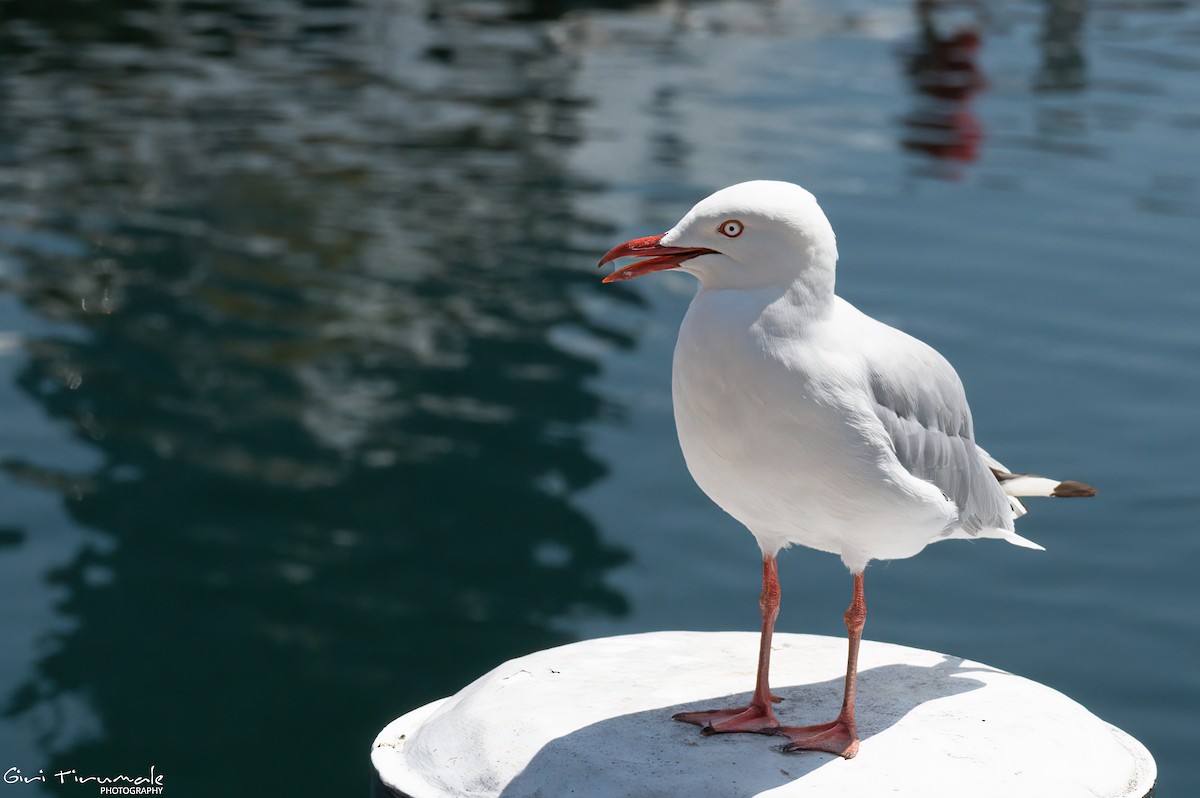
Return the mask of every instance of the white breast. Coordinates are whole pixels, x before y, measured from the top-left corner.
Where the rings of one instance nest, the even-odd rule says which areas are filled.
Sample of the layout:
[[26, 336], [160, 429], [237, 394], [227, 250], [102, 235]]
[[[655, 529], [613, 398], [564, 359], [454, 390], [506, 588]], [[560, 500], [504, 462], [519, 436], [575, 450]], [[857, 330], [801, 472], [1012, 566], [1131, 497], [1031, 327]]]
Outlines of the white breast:
[[673, 401], [680, 444], [692, 477], [713, 501], [750, 529], [767, 554], [793, 543], [842, 555], [849, 565], [870, 559], [908, 557], [918, 552], [952, 519], [953, 509], [935, 489], [930, 492], [891, 472], [885, 441], [874, 434], [857, 405], [854, 358], [824, 338], [821, 322], [805, 322], [805, 329], [794, 329], [798, 318], [785, 297], [762, 291], [701, 291], [696, 296], [680, 329], [673, 365]]

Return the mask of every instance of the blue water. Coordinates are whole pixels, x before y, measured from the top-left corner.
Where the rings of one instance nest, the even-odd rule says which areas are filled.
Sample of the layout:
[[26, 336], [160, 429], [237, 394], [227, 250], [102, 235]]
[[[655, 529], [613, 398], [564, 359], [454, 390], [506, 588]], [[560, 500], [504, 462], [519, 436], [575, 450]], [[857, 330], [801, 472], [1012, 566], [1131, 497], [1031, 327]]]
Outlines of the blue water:
[[[1048, 548], [1040, 554], [992, 542], [949, 542], [867, 571], [868, 637], [968, 656], [1052, 685], [1145, 742], [1160, 763], [1160, 796], [1199, 794], [1200, 634], [1193, 564], [1200, 559], [1200, 484], [1191, 474], [1200, 443], [1200, 5], [1193, 3], [822, 4], [798, 2], [668, 4], [321, 2], [108, 0], [80, 5], [0, 2], [0, 443], [0, 768], [140, 773], [154, 764], [177, 795], [332, 794], [366, 790], [370, 739], [391, 717], [455, 689], [507, 657], [584, 637], [652, 629], [757, 629], [758, 553], [752, 539], [693, 486], [677, 448], [669, 404], [670, 347], [694, 285], [677, 273], [602, 287], [594, 260], [615, 242], [663, 231], [711, 189], [756, 176], [793, 180], [816, 192], [840, 237], [839, 291], [865, 311], [931, 342], [955, 364], [967, 386], [981, 443], [1010, 467], [1090, 482], [1101, 491], [1096, 500], [1036, 502], [1020, 531]], [[799, 550], [782, 556], [783, 630], [839, 634], [851, 580], [835, 557]], [[73, 794], [77, 789], [29, 784], [22, 796]]]

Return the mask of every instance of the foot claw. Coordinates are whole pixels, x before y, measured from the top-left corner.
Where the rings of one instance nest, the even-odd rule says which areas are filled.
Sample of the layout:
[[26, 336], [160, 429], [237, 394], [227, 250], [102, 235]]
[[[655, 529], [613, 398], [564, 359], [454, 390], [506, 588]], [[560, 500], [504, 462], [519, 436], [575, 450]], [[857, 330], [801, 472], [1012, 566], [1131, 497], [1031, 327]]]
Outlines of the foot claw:
[[779, 724], [769, 707], [750, 706], [728, 709], [678, 713], [673, 716], [674, 720], [701, 726], [701, 733], [706, 736], [724, 733], [748, 733], [771, 734], [778, 728]]
[[856, 757], [859, 746], [859, 739], [854, 725], [840, 719], [829, 723], [800, 727], [779, 727], [773, 732], [777, 735], [789, 737], [790, 742], [775, 748], [782, 753], [792, 753], [805, 750], [812, 750], [828, 752], [849, 759]]

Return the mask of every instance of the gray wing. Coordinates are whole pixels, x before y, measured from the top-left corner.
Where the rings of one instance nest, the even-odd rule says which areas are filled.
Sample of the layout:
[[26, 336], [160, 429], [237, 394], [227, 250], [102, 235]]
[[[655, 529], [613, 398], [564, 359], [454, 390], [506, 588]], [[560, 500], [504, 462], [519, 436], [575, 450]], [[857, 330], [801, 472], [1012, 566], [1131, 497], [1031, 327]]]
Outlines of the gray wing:
[[866, 347], [869, 386], [877, 416], [890, 437], [897, 460], [912, 475], [933, 484], [957, 505], [962, 529], [972, 536], [984, 528], [1013, 529], [1013, 512], [1009, 501], [974, 441], [972, 418], [962, 384], [953, 367], [931, 347], [890, 327], [885, 327], [888, 333], [876, 339], [876, 345]]

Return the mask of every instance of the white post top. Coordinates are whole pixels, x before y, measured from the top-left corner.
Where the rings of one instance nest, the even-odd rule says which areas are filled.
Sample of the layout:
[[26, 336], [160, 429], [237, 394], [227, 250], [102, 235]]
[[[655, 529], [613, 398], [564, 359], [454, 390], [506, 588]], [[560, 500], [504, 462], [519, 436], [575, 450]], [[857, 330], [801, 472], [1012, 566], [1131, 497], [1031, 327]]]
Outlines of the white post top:
[[[451, 697], [410, 712], [388, 725], [374, 742], [372, 761], [384, 785], [406, 798], [617, 798], [693, 798], [697, 796], [889, 798], [1146, 798], [1156, 781], [1156, 765], [1143, 745], [1055, 690], [982, 664], [932, 652], [864, 640], [860, 653], [856, 712], [861, 748], [853, 761], [811, 751], [784, 755], [774, 749], [786, 739], [753, 734], [701, 735], [697, 727], [671, 720], [674, 712], [748, 704], [757, 654], [758, 634], [667, 632], [590, 640], [535, 653], [505, 663]], [[772, 666], [773, 692], [786, 700], [775, 707], [782, 724], [801, 725], [830, 721], [840, 708], [846, 651], [844, 638], [776, 633]]]

